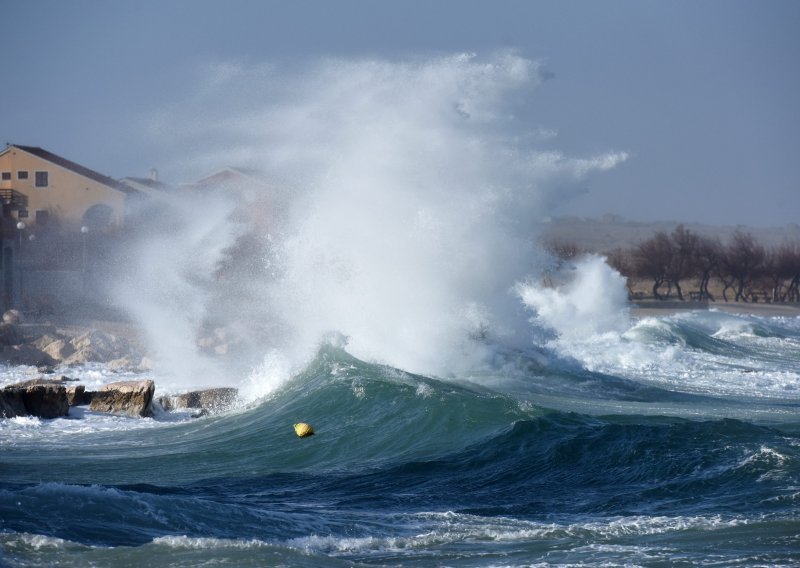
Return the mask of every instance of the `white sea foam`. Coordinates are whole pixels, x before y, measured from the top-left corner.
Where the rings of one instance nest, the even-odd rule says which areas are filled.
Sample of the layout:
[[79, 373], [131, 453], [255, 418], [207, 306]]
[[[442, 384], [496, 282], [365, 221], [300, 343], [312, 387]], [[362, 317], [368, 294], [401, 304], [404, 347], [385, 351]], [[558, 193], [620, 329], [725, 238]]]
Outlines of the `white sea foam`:
[[410, 515], [400, 523], [412, 531], [416, 528], [419, 532], [406, 536], [390, 536], [340, 537], [325, 535], [312, 535], [289, 540], [286, 544], [308, 552], [333, 555], [399, 552], [412, 555], [416, 551], [429, 551], [433, 548], [459, 543], [516, 543], [570, 539], [575, 543], [588, 542], [609, 544], [615, 539], [636, 536], [660, 535], [690, 531], [713, 531], [748, 524], [749, 520], [742, 518], [724, 518], [720, 516], [638, 516], [597, 519], [587, 522], [565, 520], [561, 522], [540, 522], [501, 517], [488, 517], [450, 512], [440, 513], [432, 512]]
[[185, 535], [171, 535], [153, 538], [153, 544], [164, 546], [174, 549], [190, 549], [194, 550], [211, 549], [242, 549], [246, 550], [272, 547], [273, 545], [265, 541], [257, 539], [228, 539], [205, 537], [189, 537]]
[[800, 374], [797, 370], [797, 362], [800, 358], [800, 335], [794, 321], [740, 316], [711, 311], [701, 311], [631, 320], [628, 315], [623, 284], [619, 276], [596, 258], [582, 261], [557, 287], [548, 288], [529, 284], [518, 288], [521, 297], [534, 313], [534, 322], [552, 330], [553, 334], [546, 342], [551, 349], [578, 362], [589, 370], [627, 378], [679, 392], [710, 394], [736, 398], [779, 399], [800, 399]]

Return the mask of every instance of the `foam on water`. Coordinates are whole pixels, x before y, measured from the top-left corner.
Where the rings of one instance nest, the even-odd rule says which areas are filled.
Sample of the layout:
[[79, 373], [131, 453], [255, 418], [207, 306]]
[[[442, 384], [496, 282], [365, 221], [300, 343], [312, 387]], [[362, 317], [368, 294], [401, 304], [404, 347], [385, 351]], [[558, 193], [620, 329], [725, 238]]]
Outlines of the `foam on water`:
[[712, 310], [682, 313], [661, 317], [650, 317], [634, 320], [629, 316], [623, 279], [599, 258], [591, 257], [577, 263], [572, 270], [562, 274], [560, 286], [547, 287], [530, 284], [517, 287], [520, 297], [534, 313], [533, 322], [552, 332], [544, 341], [550, 349], [577, 362], [586, 370], [632, 379], [640, 383], [663, 387], [670, 391], [703, 394], [744, 399], [800, 400], [800, 375], [795, 364], [800, 354], [800, 336], [797, 325], [798, 318], [767, 318], [734, 315]]

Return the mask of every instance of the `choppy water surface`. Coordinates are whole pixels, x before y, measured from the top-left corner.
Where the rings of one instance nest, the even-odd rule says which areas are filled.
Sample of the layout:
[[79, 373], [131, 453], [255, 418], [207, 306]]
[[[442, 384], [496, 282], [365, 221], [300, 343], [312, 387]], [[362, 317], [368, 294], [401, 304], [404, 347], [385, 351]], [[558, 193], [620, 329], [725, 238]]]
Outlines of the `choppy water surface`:
[[[83, 408], [74, 409], [75, 419], [45, 421], [29, 418], [0, 421], [0, 560], [7, 566], [195, 566], [207, 564], [238, 566], [349, 566], [353, 565], [460, 566], [781, 566], [800, 564], [800, 319], [733, 316], [712, 311], [637, 320], [620, 332], [561, 336], [529, 352], [498, 350], [493, 365], [449, 377], [427, 377], [356, 359], [340, 347], [324, 346], [306, 369], [270, 393], [225, 414], [197, 419], [128, 419], [96, 415]], [[314, 424], [316, 436], [297, 439], [291, 425], [300, 419]], [[118, 379], [112, 372], [96, 367], [77, 371], [100, 382]], [[15, 380], [25, 370], [6, 369], [4, 382]]]

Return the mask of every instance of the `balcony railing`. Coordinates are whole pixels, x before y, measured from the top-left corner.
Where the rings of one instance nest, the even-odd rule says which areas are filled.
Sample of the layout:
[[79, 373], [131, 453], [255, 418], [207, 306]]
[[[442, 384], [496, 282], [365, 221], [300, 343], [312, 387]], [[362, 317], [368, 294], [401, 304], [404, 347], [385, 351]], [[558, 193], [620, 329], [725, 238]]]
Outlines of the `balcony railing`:
[[28, 203], [28, 196], [13, 189], [0, 189], [0, 199], [3, 205], [9, 206], [13, 209], [27, 208]]

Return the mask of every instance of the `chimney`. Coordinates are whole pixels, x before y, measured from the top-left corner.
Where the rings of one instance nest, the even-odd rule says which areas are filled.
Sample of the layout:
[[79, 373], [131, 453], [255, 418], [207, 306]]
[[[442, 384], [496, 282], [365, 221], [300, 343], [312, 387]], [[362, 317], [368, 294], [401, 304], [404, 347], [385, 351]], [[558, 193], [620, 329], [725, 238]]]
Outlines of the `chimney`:
[[158, 170], [152, 167], [149, 171], [149, 179], [154, 182], [158, 182]]

